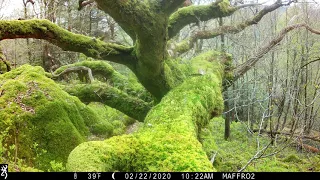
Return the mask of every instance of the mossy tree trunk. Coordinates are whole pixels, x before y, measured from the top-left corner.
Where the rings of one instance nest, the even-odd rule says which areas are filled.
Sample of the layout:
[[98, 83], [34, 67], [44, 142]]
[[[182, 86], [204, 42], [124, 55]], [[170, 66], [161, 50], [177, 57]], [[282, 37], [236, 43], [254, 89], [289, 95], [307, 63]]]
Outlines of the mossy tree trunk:
[[[113, 137], [104, 141], [94, 141], [83, 143], [73, 150], [69, 156], [67, 166], [67, 171], [170, 171], [215, 171], [198, 139], [200, 130], [205, 127], [213, 116], [221, 114], [223, 107], [223, 100], [221, 91], [223, 68], [217, 60], [211, 63], [213, 71], [205, 75], [195, 76], [188, 79], [168, 93], [159, 104], [152, 108], [145, 119], [144, 126], [137, 132], [133, 134]], [[211, 58], [212, 53], [201, 54], [195, 62], [204, 61]]]

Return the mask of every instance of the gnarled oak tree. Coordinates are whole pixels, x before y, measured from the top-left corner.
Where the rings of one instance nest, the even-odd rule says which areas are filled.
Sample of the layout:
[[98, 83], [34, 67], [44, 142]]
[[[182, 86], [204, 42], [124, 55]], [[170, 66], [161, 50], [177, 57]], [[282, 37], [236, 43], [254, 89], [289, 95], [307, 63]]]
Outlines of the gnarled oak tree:
[[[99, 9], [111, 16], [132, 39], [134, 43], [132, 47], [105, 42], [82, 35], [72, 33], [44, 19], [0, 21], [0, 40], [20, 38], [31, 38], [44, 39], [58, 46], [64, 50], [82, 53], [89, 57], [113, 62], [125, 65], [134, 72], [142, 86], [138, 88], [143, 97], [137, 95], [134, 90], [130, 92], [130, 84], [125, 87], [115, 87], [99, 82], [94, 81], [89, 84], [72, 87], [65, 86], [65, 90], [71, 94], [79, 97], [83, 102], [100, 101], [132, 117], [144, 122], [144, 126], [135, 134], [113, 137], [107, 140], [83, 143], [73, 150], [69, 156], [67, 167], [69, 171], [210, 171], [214, 170], [198, 138], [202, 128], [206, 126], [212, 117], [220, 115], [223, 109], [222, 88], [223, 78], [229, 77], [231, 59], [229, 55], [213, 51], [205, 52], [190, 60], [192, 66], [186, 67], [168, 54], [167, 48], [169, 44], [173, 44], [173, 51], [178, 54], [189, 51], [197, 40], [213, 38], [222, 34], [239, 32], [251, 25], [259, 22], [265, 14], [292, 2], [283, 3], [279, 0], [275, 3], [262, 9], [257, 15], [246, 21], [232, 26], [223, 26], [217, 29], [195, 32], [188, 38], [181, 42], [177, 43], [173, 39], [185, 26], [202, 21], [229, 16], [241, 8], [254, 5], [231, 6], [227, 0], [221, 0], [205, 5], [191, 5], [183, 7], [184, 0], [95, 0]], [[126, 80], [109, 65], [92, 62], [85, 62], [59, 68], [51, 77], [55, 78], [66, 72], [68, 68], [73, 67], [73, 70], [90, 68], [90, 72], [97, 72], [114, 82]], [[79, 1], [79, 9], [95, 1]], [[182, 71], [178, 68], [189, 68], [189, 71]], [[205, 69], [205, 72], [198, 73], [199, 69]], [[150, 97], [155, 98], [155, 103], [151, 102]], [[244, 66], [246, 72], [249, 66]]]

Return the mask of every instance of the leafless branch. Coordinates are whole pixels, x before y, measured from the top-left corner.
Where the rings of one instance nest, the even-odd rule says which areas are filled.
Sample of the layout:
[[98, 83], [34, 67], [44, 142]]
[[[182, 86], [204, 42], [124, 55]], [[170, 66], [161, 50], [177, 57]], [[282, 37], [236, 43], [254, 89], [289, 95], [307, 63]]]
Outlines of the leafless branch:
[[247, 61], [236, 68], [234, 74], [234, 81], [243, 75], [255, 65], [258, 61], [260, 59], [267, 53], [283, 39], [287, 33], [295, 29], [303, 27], [307, 29], [309, 31], [315, 34], [320, 35], [320, 31], [318, 30], [312, 29], [309, 25], [302, 23], [304, 24], [298, 24], [289, 26], [285, 28], [273, 39], [266, 45], [259, 49], [259, 51], [252, 57]]
[[238, 172], [242, 172], [247, 166], [251, 164], [251, 162], [262, 157], [267, 149], [271, 144], [271, 141], [269, 144], [262, 149], [257, 151], [255, 155], [239, 170], [238, 171]]
[[304, 139], [309, 139], [311, 140], [320, 142], [320, 136], [308, 136], [299, 134], [295, 134], [288, 132], [278, 132], [280, 131], [274, 132], [275, 131], [271, 132], [266, 130], [264, 130], [255, 129], [251, 131], [256, 132], [263, 133], [272, 134], [270, 133], [275, 134], [279, 134], [287, 136], [298, 137]]
[[320, 56], [319, 58], [312, 60], [309, 62], [300, 67], [301, 68], [302, 68], [314, 62], [320, 61]]

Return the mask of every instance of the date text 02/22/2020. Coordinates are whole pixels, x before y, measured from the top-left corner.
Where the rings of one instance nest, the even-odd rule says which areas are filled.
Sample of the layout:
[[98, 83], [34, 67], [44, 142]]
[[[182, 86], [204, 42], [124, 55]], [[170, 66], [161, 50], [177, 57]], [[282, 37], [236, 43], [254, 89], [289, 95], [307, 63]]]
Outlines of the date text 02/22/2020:
[[207, 180], [214, 179], [255, 179], [255, 173], [226, 173], [206, 172], [179, 172], [181, 173], [173, 172], [127, 172], [129, 173], [124, 173], [116, 174], [115, 177], [123, 176], [124, 174], [124, 179], [131, 180], [153, 179], [173, 179], [192, 180], [204, 180], [209, 179]]

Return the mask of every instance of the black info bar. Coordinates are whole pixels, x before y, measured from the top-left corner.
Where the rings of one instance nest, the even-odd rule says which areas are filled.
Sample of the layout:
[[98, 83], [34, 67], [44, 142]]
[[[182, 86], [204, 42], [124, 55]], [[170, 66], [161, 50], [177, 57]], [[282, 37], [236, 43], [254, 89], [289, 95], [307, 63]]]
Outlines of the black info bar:
[[196, 180], [217, 179], [232, 180], [263, 179], [301, 179], [320, 179], [320, 172], [8, 172], [5, 174], [1, 173], [0, 179], [22, 179], [33, 180], [31, 179], [57, 180], [61, 179], [66, 180], [100, 180], [104, 179], [113, 180], [145, 180], [149, 179], [156, 180]]

